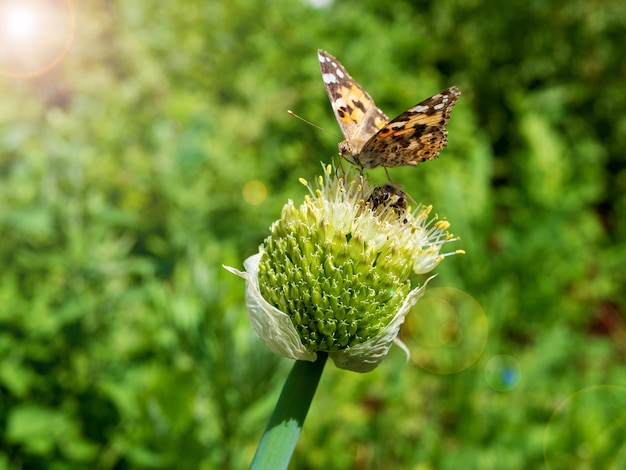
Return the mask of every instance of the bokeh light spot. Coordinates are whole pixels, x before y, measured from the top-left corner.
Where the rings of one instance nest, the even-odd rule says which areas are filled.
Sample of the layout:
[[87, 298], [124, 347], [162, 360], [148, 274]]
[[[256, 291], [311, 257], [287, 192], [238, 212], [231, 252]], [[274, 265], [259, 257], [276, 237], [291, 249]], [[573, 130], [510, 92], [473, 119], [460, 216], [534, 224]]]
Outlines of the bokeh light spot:
[[267, 189], [266, 185], [262, 182], [258, 180], [251, 180], [244, 184], [242, 191], [242, 195], [244, 200], [249, 204], [254, 205], [258, 205], [262, 203], [266, 200], [267, 196]]
[[307, 0], [310, 5], [317, 8], [324, 8], [329, 6], [334, 1], [332, 0]]
[[519, 363], [513, 356], [507, 355], [496, 355], [490, 359], [485, 366], [484, 373], [487, 384], [496, 391], [503, 392], [509, 391], [515, 388], [521, 380], [521, 367]]
[[412, 361], [425, 370], [440, 374], [450, 374], [462, 371], [477, 361], [484, 349], [488, 335], [488, 323], [487, 318], [480, 304], [470, 295], [458, 289], [452, 288], [435, 288], [426, 290], [425, 295], [416, 305], [406, 319], [402, 332], [402, 339], [410, 350]]

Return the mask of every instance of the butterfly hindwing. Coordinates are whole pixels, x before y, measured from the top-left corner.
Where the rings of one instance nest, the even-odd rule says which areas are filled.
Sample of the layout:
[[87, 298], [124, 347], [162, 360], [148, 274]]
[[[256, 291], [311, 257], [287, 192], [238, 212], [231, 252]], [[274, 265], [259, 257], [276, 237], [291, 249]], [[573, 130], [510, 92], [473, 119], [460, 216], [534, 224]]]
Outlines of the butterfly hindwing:
[[459, 90], [455, 87], [451, 87], [414, 106], [394, 119], [368, 140], [361, 150], [359, 157], [359, 161], [363, 167], [372, 168], [377, 166], [392, 167], [408, 165], [415, 166], [424, 161], [437, 158], [440, 150], [447, 145], [447, 133], [446, 126], [450, 118], [450, 113], [460, 94]]

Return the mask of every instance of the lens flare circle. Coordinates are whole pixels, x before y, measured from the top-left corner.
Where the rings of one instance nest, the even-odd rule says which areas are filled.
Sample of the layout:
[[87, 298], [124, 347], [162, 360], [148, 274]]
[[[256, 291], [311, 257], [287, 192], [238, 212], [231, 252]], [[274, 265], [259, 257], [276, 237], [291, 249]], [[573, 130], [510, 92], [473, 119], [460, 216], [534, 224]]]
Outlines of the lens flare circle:
[[445, 287], [427, 290], [424, 296], [416, 305], [406, 321], [402, 333], [402, 339], [409, 349], [412, 361], [420, 367], [430, 372], [441, 374], [450, 374], [459, 372], [469, 367], [479, 359], [485, 347], [488, 336], [488, 323], [486, 315], [479, 303], [470, 295], [458, 289]]
[[66, 55], [73, 41], [75, 30], [75, 15], [71, 0], [54, 2], [38, 0], [14, 0], [0, 3], [0, 68], [0, 75], [20, 78], [37, 76], [47, 71], [58, 64]]
[[615, 385], [598, 385], [583, 389], [571, 395], [558, 405], [545, 428], [544, 435], [544, 462], [547, 469], [578, 468], [626, 468], [626, 397], [626, 388]]
[[520, 362], [512, 356], [508, 355], [495, 355], [485, 364], [484, 374], [487, 384], [493, 389], [499, 392], [505, 392], [515, 389], [520, 382], [522, 375]]

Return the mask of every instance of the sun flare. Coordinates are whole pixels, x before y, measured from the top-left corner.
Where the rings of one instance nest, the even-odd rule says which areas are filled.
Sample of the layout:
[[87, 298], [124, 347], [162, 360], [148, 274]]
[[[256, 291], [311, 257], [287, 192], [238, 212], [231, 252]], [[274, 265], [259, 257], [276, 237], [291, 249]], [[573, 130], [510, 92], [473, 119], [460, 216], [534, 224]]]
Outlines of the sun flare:
[[38, 75], [48, 70], [59, 62], [66, 54], [73, 40], [75, 23], [74, 13], [71, 0], [50, 2], [45, 0], [5, 0], [0, 3], [0, 74], [17, 77], [24, 77]]
[[37, 10], [28, 5], [16, 4], [9, 5], [2, 11], [1, 26], [2, 32], [6, 39], [17, 41], [26, 40], [36, 34], [38, 23], [40, 23], [40, 18], [38, 17]]

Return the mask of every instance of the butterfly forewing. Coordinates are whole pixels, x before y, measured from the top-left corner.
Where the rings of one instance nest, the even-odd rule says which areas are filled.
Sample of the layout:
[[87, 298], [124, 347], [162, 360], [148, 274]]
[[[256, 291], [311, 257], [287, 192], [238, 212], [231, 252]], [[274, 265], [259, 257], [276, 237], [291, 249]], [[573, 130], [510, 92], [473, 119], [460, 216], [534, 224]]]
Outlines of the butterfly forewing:
[[345, 139], [355, 149], [359, 149], [377, 132], [389, 121], [388, 117], [377, 107], [371, 97], [348, 73], [338, 60], [326, 52], [319, 50], [318, 55], [323, 80], [335, 115]]

